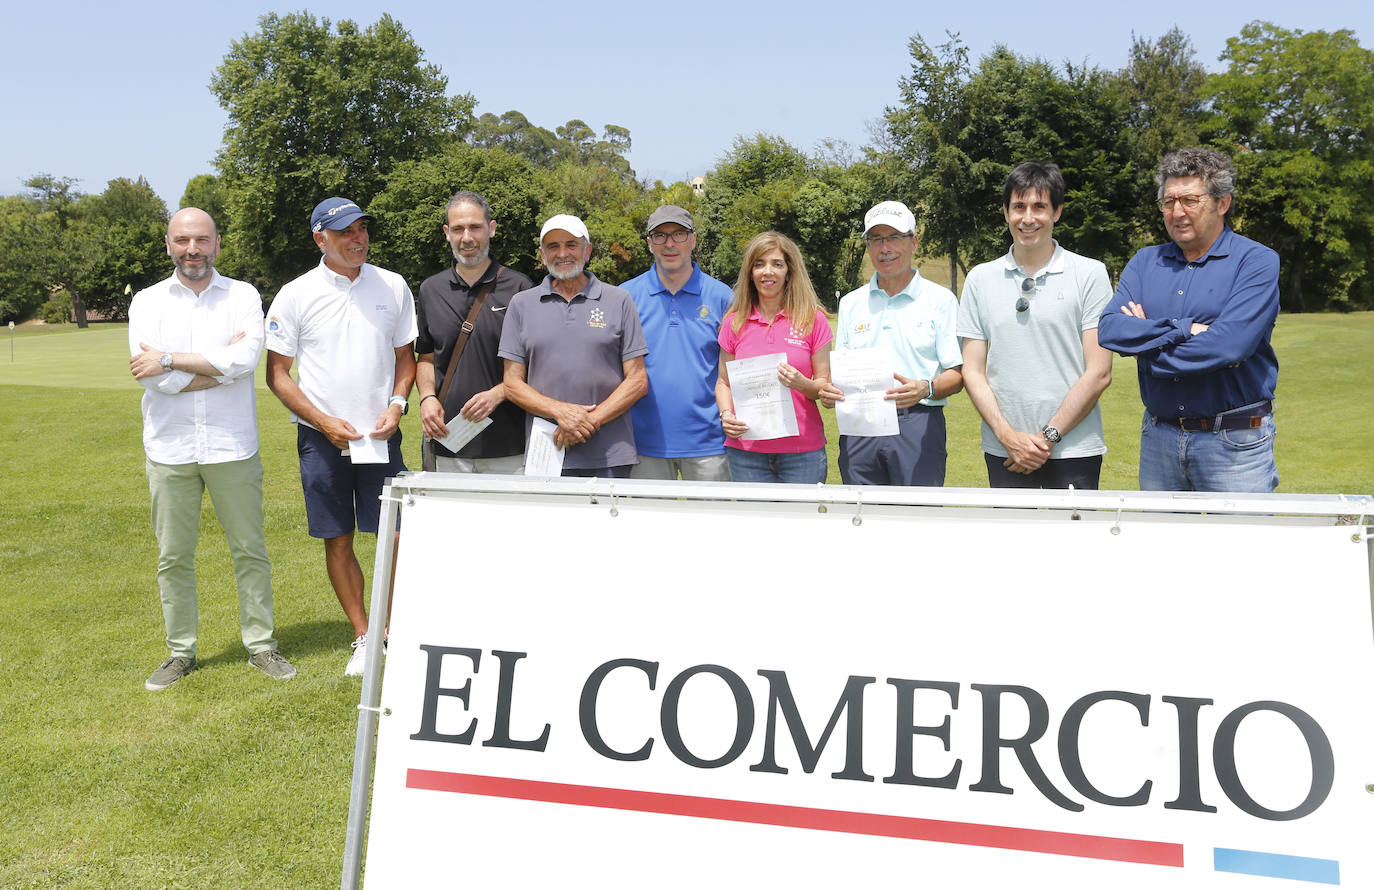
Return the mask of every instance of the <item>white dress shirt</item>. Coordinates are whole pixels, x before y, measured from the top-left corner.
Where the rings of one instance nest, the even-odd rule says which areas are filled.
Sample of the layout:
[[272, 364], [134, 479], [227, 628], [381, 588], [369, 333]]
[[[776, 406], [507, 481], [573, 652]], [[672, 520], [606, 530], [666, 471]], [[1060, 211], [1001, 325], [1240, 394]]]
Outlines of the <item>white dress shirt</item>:
[[[212, 464], [246, 459], [258, 451], [254, 373], [263, 349], [263, 315], [259, 293], [251, 285], [212, 272], [211, 283], [197, 296], [174, 275], [135, 294], [129, 310], [129, 342], [131, 355], [142, 353], [141, 343], [164, 353], [198, 353], [220, 372], [218, 386], [190, 392], [181, 391], [195, 378], [191, 372], [175, 370], [138, 381], [146, 388], [142, 401], [144, 447], [148, 459], [163, 464]], [[230, 340], [241, 331], [244, 337], [231, 345]]]

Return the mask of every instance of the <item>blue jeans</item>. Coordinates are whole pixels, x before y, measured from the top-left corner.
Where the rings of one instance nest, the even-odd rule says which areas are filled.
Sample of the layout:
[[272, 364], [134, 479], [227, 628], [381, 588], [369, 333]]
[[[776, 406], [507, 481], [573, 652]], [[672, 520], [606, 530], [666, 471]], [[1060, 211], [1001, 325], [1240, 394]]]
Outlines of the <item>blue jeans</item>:
[[727, 446], [726, 450], [729, 462], [731, 479], [736, 482], [772, 482], [814, 484], [826, 482], [828, 470], [827, 452], [824, 448], [813, 451], [785, 453], [763, 453], [746, 451]]
[[1274, 455], [1275, 424], [1272, 414], [1262, 417], [1260, 428], [1190, 432], [1159, 422], [1146, 410], [1142, 424], [1139, 469], [1139, 486], [1142, 491], [1273, 492], [1279, 481]]

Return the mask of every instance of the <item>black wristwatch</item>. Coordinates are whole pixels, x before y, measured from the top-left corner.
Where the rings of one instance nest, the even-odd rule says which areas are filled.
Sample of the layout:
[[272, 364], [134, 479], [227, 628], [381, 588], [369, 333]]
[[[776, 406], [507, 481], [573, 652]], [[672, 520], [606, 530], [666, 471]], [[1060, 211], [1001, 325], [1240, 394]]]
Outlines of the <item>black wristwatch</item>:
[[1052, 445], [1060, 442], [1062, 438], [1060, 431], [1055, 427], [1047, 423], [1042, 428], [1041, 433], [1045, 440]]

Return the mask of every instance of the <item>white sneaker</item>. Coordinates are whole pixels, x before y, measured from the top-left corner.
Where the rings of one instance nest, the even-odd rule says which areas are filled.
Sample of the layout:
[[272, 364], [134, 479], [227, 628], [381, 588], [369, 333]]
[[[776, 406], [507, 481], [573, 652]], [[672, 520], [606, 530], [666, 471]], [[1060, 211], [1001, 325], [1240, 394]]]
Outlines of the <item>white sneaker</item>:
[[367, 650], [367, 636], [365, 633], [358, 636], [352, 643], [352, 653], [347, 664], [344, 674], [347, 677], [359, 677], [363, 676]]

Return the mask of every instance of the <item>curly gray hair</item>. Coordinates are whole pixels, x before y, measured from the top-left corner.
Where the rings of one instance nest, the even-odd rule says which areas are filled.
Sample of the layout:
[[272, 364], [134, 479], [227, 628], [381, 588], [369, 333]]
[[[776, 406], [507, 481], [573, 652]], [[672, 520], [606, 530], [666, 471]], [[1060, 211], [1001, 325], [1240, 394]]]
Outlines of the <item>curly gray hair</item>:
[[1202, 179], [1206, 185], [1208, 193], [1216, 200], [1234, 194], [1236, 171], [1231, 159], [1224, 154], [1211, 148], [1196, 147], [1170, 152], [1162, 160], [1154, 177], [1158, 187], [1157, 199], [1163, 199], [1165, 181], [1174, 178], [1197, 177]]

